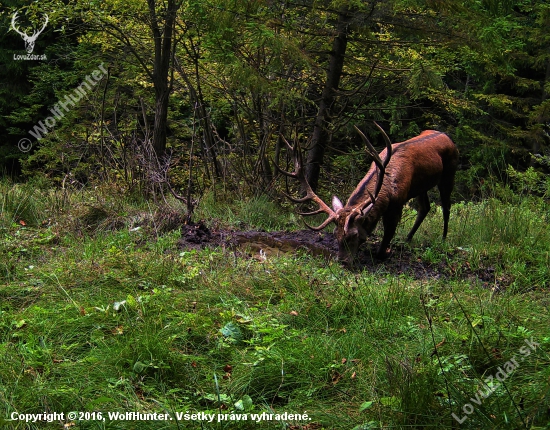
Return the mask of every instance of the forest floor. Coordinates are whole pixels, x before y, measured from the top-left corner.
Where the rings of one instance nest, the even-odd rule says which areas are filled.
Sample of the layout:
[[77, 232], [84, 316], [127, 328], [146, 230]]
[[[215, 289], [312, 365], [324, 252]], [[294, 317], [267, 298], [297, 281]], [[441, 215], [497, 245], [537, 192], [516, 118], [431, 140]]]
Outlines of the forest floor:
[[[337, 262], [337, 243], [332, 233], [300, 230], [301, 220], [294, 213], [264, 198], [227, 201], [204, 198], [195, 215], [196, 224], [184, 225], [181, 206], [162, 207], [94, 190], [71, 193], [0, 182], [0, 426], [10, 429], [220, 429], [382, 430], [390, 428], [547, 429], [550, 422], [549, 294], [550, 278], [550, 206], [540, 199], [523, 198], [512, 202], [495, 199], [453, 204], [448, 240], [441, 241], [442, 215], [436, 205], [410, 243], [403, 242], [416, 217], [414, 209], [406, 207], [388, 258], [382, 261], [371, 257], [382, 236], [379, 227], [360, 249], [358, 264], [351, 269]], [[66, 414], [54, 422], [24, 422], [25, 414], [46, 413]], [[126, 413], [166, 414], [167, 419], [126, 420]], [[488, 381], [503, 369], [507, 371], [504, 384]]]

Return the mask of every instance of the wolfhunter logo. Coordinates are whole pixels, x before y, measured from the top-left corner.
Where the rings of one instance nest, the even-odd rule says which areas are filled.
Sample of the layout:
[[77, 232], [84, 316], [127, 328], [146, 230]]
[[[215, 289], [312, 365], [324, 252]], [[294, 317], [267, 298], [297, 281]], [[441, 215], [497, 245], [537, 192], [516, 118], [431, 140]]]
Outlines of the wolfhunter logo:
[[[34, 30], [33, 34], [29, 36], [27, 33], [22, 31], [16, 27], [16, 24], [18, 16], [18, 12], [15, 12], [12, 18], [11, 24], [11, 28], [20, 35], [23, 39], [25, 43], [25, 48], [28, 54], [27, 56], [16, 56], [14, 53], [14, 59], [46, 59], [45, 55], [39, 56], [35, 55], [31, 55], [34, 49], [36, 41], [38, 37], [44, 30], [49, 20], [48, 15], [44, 14], [45, 18], [45, 22], [40, 30]], [[35, 57], [45, 57], [43, 58], [33, 58]]]
[[[72, 94], [65, 94], [64, 101], [60, 100], [49, 110], [53, 115], [46, 118], [27, 132], [36, 139], [40, 140], [50, 132], [55, 126], [57, 122], [65, 117], [65, 112], [69, 112], [70, 106], [75, 108], [80, 100], [87, 95], [87, 91], [91, 91], [99, 82], [104, 76], [108, 76], [108, 70], [104, 68], [103, 62], [89, 75], [87, 75], [80, 85], [74, 89]], [[32, 141], [28, 138], [22, 138], [18, 143], [19, 149], [23, 152], [29, 152], [32, 148]]]

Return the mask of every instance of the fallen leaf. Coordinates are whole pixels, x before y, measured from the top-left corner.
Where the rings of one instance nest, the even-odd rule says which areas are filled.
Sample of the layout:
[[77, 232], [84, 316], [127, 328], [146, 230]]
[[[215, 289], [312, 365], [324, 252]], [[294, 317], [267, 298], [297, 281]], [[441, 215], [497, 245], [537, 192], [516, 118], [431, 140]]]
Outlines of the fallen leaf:
[[124, 330], [122, 326], [117, 326], [111, 330], [112, 334], [117, 335], [122, 335], [124, 332]]

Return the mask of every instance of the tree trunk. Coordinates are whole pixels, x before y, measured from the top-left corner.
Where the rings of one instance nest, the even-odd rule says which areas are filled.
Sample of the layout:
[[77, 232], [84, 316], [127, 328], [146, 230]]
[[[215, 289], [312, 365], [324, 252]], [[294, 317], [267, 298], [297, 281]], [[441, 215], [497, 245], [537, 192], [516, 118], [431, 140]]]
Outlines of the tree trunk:
[[327, 76], [314, 126], [312, 137], [311, 146], [307, 156], [306, 171], [306, 177], [310, 185], [315, 192], [317, 188], [320, 171], [329, 137], [327, 125], [330, 121], [330, 112], [335, 99], [335, 92], [338, 88], [340, 81], [346, 53], [351, 16], [347, 8], [343, 8], [338, 14], [337, 33], [332, 45]]
[[157, 157], [163, 155], [166, 149], [166, 141], [167, 133], [166, 133], [168, 109], [169, 94], [168, 91], [156, 91], [155, 112], [154, 124], [152, 137], [153, 147], [157, 156]]
[[168, 110], [169, 97], [172, 87], [169, 78], [169, 73], [173, 58], [173, 52], [175, 48], [173, 37], [175, 30], [176, 13], [181, 4], [179, 0], [168, 0], [163, 18], [162, 32], [159, 23], [159, 18], [157, 15], [155, 0], [148, 0], [148, 4], [151, 21], [151, 29], [153, 33], [154, 41], [154, 51], [153, 81], [155, 92], [155, 117], [153, 129], [153, 140], [152, 144], [157, 157], [163, 155], [166, 149], [166, 133]]

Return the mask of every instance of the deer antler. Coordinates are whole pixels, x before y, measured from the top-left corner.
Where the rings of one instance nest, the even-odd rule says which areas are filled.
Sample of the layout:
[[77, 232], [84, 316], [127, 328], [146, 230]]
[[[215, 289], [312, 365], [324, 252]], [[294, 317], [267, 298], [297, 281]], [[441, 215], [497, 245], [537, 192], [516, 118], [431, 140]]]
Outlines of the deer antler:
[[381, 131], [386, 144], [386, 154], [383, 162], [374, 147], [362, 131], [356, 126], [354, 126], [357, 132], [358, 132], [365, 144], [367, 153], [373, 157], [374, 161], [378, 168], [378, 175], [374, 195], [372, 195], [368, 189], [367, 192], [371, 200], [368, 204], [364, 205], [363, 209], [371, 204], [374, 204], [382, 186], [386, 168], [392, 156], [392, 146], [391, 141], [383, 129], [375, 121], [374, 124]]
[[277, 170], [284, 175], [298, 180], [303, 188], [306, 192], [306, 196], [299, 198], [295, 198], [287, 194], [286, 195], [290, 200], [296, 203], [303, 203], [309, 201], [313, 201], [319, 205], [318, 209], [314, 211], [299, 214], [305, 216], [313, 216], [321, 213], [325, 213], [329, 216], [325, 221], [318, 226], [314, 227], [304, 222], [307, 227], [315, 231], [319, 231], [323, 229], [337, 218], [337, 214], [314, 192], [306, 178], [303, 170], [302, 155], [298, 142], [293, 147], [281, 134], [281, 137], [289, 151], [292, 151], [294, 167], [294, 172], [289, 172], [284, 170], [276, 163], [274, 163]]

